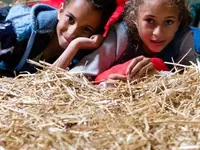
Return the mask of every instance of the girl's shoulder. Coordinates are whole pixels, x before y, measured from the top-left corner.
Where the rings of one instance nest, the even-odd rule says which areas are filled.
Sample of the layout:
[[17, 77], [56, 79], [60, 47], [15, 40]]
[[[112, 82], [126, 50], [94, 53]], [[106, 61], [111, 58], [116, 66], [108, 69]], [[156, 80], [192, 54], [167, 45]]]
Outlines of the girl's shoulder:
[[166, 61], [171, 62], [173, 57], [174, 62], [179, 63], [186, 65], [190, 65], [190, 61], [195, 62], [196, 62], [196, 57], [198, 52], [199, 54], [200, 50], [200, 46], [199, 42], [200, 38], [200, 29], [193, 27], [189, 26], [183, 30], [178, 30], [172, 41], [163, 51], [160, 56]]
[[177, 34], [179, 35], [175, 37], [175, 40], [178, 39], [180, 40], [181, 47], [183, 45], [190, 45], [191, 48], [192, 46], [194, 50], [198, 53], [200, 53], [200, 28], [195, 27], [191, 26], [188, 26], [185, 30], [181, 31], [178, 32], [181, 32]]

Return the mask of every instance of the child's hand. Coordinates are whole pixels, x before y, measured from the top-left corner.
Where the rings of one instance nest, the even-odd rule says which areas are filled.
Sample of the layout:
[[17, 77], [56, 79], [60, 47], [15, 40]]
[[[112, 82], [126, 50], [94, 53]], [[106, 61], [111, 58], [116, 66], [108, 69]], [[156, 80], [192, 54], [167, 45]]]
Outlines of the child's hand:
[[153, 64], [150, 59], [151, 58], [148, 58], [143, 56], [139, 56], [135, 58], [134, 58], [130, 64], [129, 65], [126, 71], [126, 76], [127, 74], [128, 79], [132, 79], [139, 78], [143, 77], [148, 74], [157, 73], [156, 69], [154, 68]]
[[127, 79], [127, 77], [123, 75], [119, 74], [117, 74], [113, 73], [115, 74], [111, 74], [108, 76], [108, 80], [105, 82], [108, 84], [115, 84], [119, 81], [126, 81]]
[[79, 49], [86, 49], [84, 50], [91, 49], [97, 49], [100, 45], [103, 39], [103, 36], [99, 34], [100, 35], [93, 35], [89, 38], [83, 37], [79, 37], [73, 40], [72, 42], [76, 44], [77, 44]]
[[60, 56], [54, 63], [53, 66], [54, 68], [59, 67], [65, 69], [68, 67], [71, 61], [78, 51], [80, 49], [95, 49], [99, 47], [102, 40], [103, 39], [101, 35], [94, 35], [89, 38], [83, 37], [79, 37], [73, 40], [68, 46], [65, 50]]

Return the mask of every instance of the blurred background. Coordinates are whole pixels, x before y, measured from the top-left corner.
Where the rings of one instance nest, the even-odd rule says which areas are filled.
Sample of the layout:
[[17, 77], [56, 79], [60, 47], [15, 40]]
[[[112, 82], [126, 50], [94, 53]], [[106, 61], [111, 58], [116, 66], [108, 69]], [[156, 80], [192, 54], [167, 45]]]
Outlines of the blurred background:
[[6, 3], [10, 3], [14, 0], [4, 0], [2, 1]]
[[29, 3], [27, 4], [32, 5], [39, 2], [42, 3], [48, 4], [56, 8], [58, 7], [60, 3], [64, 1], [65, 0], [0, 0], [0, 7], [14, 4], [21, 3]]

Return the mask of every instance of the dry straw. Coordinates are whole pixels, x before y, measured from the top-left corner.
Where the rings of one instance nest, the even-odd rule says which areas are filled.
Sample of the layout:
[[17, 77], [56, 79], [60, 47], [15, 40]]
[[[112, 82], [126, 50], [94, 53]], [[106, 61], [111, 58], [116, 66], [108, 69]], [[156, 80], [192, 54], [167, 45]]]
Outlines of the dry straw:
[[0, 144], [3, 149], [53, 149], [57, 149], [61, 150], [68, 149], [152, 149], [160, 150], [169, 149], [200, 149], [200, 88], [199, 71], [197, 66], [188, 68], [183, 74], [175, 74], [171, 76], [152, 76], [138, 82], [128, 83], [118, 83], [115, 87], [101, 88], [88, 82], [84, 76], [78, 76], [70, 74], [63, 70], [55, 71], [47, 67], [44, 71], [40, 71], [35, 74], [22, 74], [14, 78], [9, 78], [5, 77], [0, 79]]
[[183, 74], [175, 74], [171, 76], [152, 76], [137, 82], [118, 83], [115, 87], [101, 88], [88, 82], [84, 76], [80, 76], [72, 75], [62, 70], [54, 71], [48, 67], [42, 71], [35, 74], [22, 74], [14, 78], [10, 78], [4, 77], [0, 79], [0, 149], [13, 150], [21, 149], [22, 150], [28, 149], [41, 150], [48, 149], [52, 150], [97, 149], [143, 149], [147, 150], [154, 149], [158, 150], [173, 149], [200, 149], [200, 83], [198, 66], [188, 68]]

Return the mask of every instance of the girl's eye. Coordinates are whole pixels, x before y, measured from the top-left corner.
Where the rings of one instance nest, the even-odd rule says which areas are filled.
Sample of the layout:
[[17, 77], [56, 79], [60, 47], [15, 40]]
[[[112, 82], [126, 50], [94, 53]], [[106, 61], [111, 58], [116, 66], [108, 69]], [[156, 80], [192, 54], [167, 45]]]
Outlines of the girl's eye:
[[146, 22], [150, 24], [153, 24], [154, 22], [154, 20], [150, 18], [146, 19]]
[[93, 29], [92, 31], [91, 29], [87, 27], [83, 27], [83, 32], [87, 34], [92, 34], [93, 33]]
[[74, 24], [75, 22], [74, 18], [72, 16], [68, 15], [67, 15], [66, 14], [67, 20], [69, 23], [70, 24]]
[[171, 25], [175, 22], [171, 20], [170, 20], [166, 20], [165, 23], [167, 25]]

